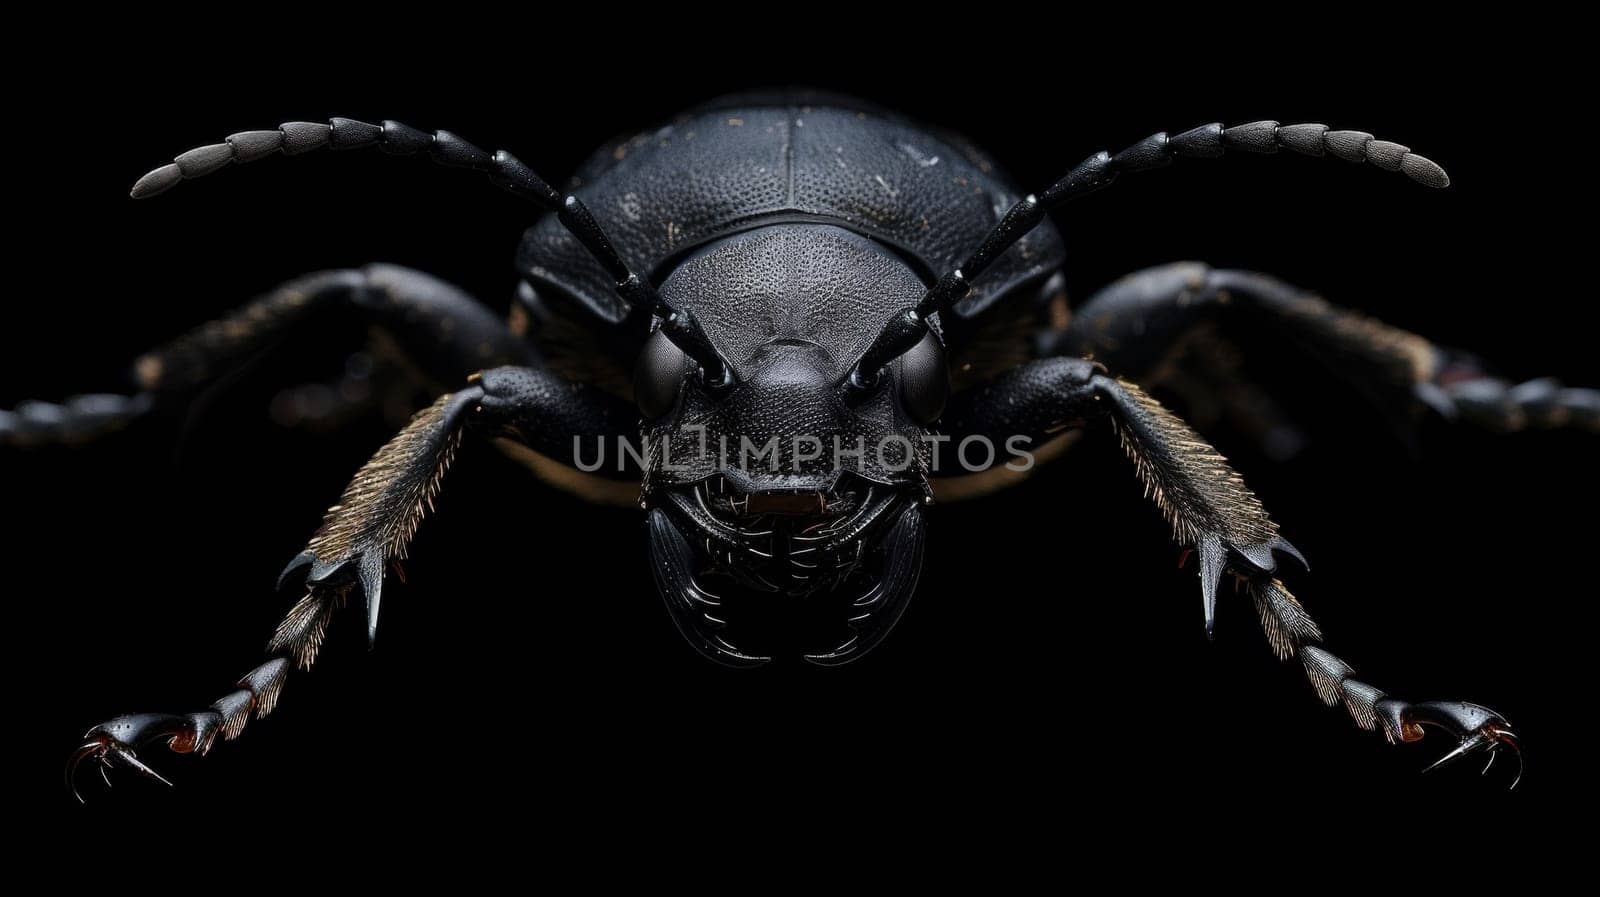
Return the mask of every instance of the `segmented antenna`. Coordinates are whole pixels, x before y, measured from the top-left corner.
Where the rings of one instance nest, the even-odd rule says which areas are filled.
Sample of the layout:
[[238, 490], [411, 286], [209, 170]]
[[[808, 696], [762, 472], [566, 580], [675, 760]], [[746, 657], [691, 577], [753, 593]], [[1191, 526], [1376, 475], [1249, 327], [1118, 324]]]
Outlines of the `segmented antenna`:
[[327, 123], [286, 122], [274, 130], [245, 131], [228, 136], [224, 142], [192, 149], [141, 177], [130, 192], [135, 200], [157, 195], [185, 180], [212, 174], [234, 163], [248, 163], [278, 153], [294, 156], [325, 147], [341, 150], [375, 146], [394, 155], [426, 154], [434, 163], [484, 172], [494, 184], [557, 215], [562, 224], [614, 278], [616, 291], [632, 308], [658, 316], [668, 338], [700, 365], [709, 384], [730, 384], [733, 374], [690, 311], [669, 306], [651, 284], [630, 269], [591, 212], [576, 195], [563, 196], [513, 155], [503, 150], [490, 153], [448, 131], [425, 132], [389, 119], [378, 125], [336, 116]]
[[928, 331], [927, 317], [949, 309], [971, 292], [971, 282], [1014, 244], [1043, 221], [1049, 210], [1109, 186], [1120, 174], [1163, 168], [1179, 158], [1216, 158], [1230, 149], [1259, 154], [1276, 153], [1280, 147], [1311, 156], [1331, 155], [1354, 163], [1369, 162], [1384, 170], [1401, 172], [1419, 183], [1436, 188], [1448, 186], [1449, 178], [1439, 165], [1399, 144], [1381, 140], [1366, 132], [1331, 129], [1323, 124], [1282, 125], [1273, 121], [1260, 121], [1228, 128], [1214, 122], [1171, 137], [1160, 131], [1114, 155], [1104, 151], [1094, 154], [1042, 193], [1025, 197], [1010, 208], [963, 265], [945, 274], [916, 305], [893, 316], [858, 362], [849, 380], [860, 387], [870, 385], [885, 365], [917, 344]]

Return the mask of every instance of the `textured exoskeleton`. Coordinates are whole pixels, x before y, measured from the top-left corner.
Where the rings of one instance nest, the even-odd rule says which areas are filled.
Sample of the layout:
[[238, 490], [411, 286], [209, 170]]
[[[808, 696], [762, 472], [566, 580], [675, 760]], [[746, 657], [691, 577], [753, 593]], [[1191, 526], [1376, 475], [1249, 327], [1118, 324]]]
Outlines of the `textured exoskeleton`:
[[[806, 655], [827, 666], [858, 659], [888, 634], [917, 586], [930, 507], [1016, 484], [1086, 426], [1114, 433], [1180, 544], [1197, 556], [1206, 632], [1211, 633], [1220, 581], [1232, 577], [1251, 597], [1274, 652], [1303, 664], [1318, 697], [1394, 741], [1414, 741], [1434, 725], [1460, 739], [1448, 756], [1518, 744], [1503, 716], [1471, 703], [1404, 701], [1358, 679], [1348, 665], [1318, 646], [1322, 633], [1284, 583], [1283, 558], [1304, 562], [1242, 479], [1203, 437], [1146, 392], [1162, 360], [1196, 327], [1246, 318], [1266, 326], [1407, 411], [1426, 411], [1502, 430], [1541, 426], [1600, 427], [1600, 393], [1539, 379], [1512, 386], [1459, 355], [1263, 275], [1183, 262], [1135, 273], [1069, 310], [1058, 273], [1066, 253], [1046, 214], [1125, 175], [1230, 152], [1332, 155], [1443, 188], [1445, 172], [1408, 148], [1362, 132], [1268, 122], [1156, 134], [1117, 154], [1095, 153], [1039, 194], [1021, 195], [972, 144], [847, 99], [789, 95], [737, 98], [695, 109], [666, 126], [602, 148], [562, 194], [507, 152], [488, 153], [448, 132], [339, 119], [245, 132], [183, 154], [136, 183], [135, 198], [266, 155], [371, 147], [477, 171], [546, 212], [528, 231], [517, 256], [523, 283], [508, 323], [456, 290], [416, 271], [385, 265], [306, 276], [138, 360], [133, 394], [89, 396], [0, 412], [0, 442], [20, 445], [83, 440], [151, 410], [182, 403], [194, 389], [330, 305], [352, 308], [382, 324], [437, 397], [362, 468], [279, 582], [302, 593], [270, 642], [270, 659], [208, 709], [186, 715], [138, 714], [93, 727], [71, 763], [122, 764], [159, 777], [135, 752], [147, 741], [201, 753], [273, 710], [291, 666], [310, 668], [336, 610], [358, 591], [374, 638], [387, 565], [403, 555], [462, 437], [487, 437], [551, 484], [598, 502], [643, 507], [655, 579], [674, 621], [697, 651], [730, 667], [767, 662], [729, 636], [727, 593], [844, 596], [851, 636]], [[1272, 416], [1271, 402], [1240, 382], [1216, 398], [1255, 420]]]

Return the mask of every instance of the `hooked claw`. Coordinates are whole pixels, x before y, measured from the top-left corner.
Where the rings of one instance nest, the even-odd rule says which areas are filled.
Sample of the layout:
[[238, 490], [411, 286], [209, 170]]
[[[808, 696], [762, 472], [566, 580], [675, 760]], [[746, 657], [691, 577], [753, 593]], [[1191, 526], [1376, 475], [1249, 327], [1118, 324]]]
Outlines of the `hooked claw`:
[[119, 763], [172, 788], [173, 783], [151, 767], [140, 760], [132, 749], [118, 743], [110, 737], [103, 735], [80, 746], [69, 759], [66, 771], [66, 784], [73, 795], [81, 804], [86, 802], [77, 787], [76, 776], [78, 769], [86, 759], [98, 762], [101, 776], [108, 787], [112, 785], [107, 771]]
[[107, 771], [117, 765], [122, 765], [172, 788], [173, 783], [139, 758], [134, 750], [138, 746], [161, 739], [176, 753], [206, 752], [222, 721], [219, 714], [208, 712], [185, 716], [151, 713], [122, 716], [96, 726], [85, 732], [86, 741], [69, 758], [65, 772], [66, 785], [80, 804], [85, 802], [76, 782], [78, 770], [85, 761], [96, 762], [108, 788], [111, 784]]
[[1375, 708], [1383, 720], [1390, 740], [1412, 742], [1423, 738], [1422, 726], [1439, 727], [1461, 738], [1457, 746], [1424, 769], [1424, 773], [1433, 771], [1479, 750], [1487, 750], [1491, 756], [1482, 773], [1487, 773], [1499, 748], [1505, 746], [1511, 750], [1518, 762], [1518, 768], [1509, 788], [1515, 788], [1523, 774], [1523, 762], [1519, 739], [1504, 718], [1488, 708], [1468, 702], [1450, 701], [1437, 701], [1412, 704], [1392, 699], [1378, 701]]
[[1516, 735], [1508, 729], [1495, 727], [1472, 733], [1466, 737], [1452, 750], [1424, 769], [1424, 773], [1430, 772], [1474, 751], [1482, 749], [1489, 750], [1489, 759], [1480, 774], [1486, 775], [1491, 767], [1498, 750], [1503, 745], [1508, 747], [1517, 759], [1518, 769], [1508, 789], [1514, 789], [1520, 781], [1524, 767], [1519, 743]]

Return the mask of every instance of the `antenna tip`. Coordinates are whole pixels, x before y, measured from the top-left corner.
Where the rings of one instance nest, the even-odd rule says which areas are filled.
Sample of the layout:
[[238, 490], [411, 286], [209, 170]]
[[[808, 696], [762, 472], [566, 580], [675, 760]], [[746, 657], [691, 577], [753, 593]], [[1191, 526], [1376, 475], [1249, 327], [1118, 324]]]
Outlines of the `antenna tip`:
[[1449, 185], [1450, 179], [1446, 172], [1439, 165], [1424, 157], [1413, 153], [1407, 153], [1400, 159], [1400, 167], [1402, 172], [1416, 182], [1432, 188], [1443, 188]]
[[130, 196], [134, 199], [141, 199], [150, 197], [166, 191], [184, 179], [180, 168], [175, 162], [153, 170], [142, 177], [131, 189]]

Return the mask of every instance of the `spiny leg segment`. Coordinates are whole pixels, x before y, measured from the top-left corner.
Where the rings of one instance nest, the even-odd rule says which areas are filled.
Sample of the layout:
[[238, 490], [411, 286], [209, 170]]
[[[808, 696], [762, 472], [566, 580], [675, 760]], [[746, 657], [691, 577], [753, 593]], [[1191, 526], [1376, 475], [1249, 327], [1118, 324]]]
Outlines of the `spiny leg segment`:
[[1269, 643], [1280, 659], [1299, 658], [1319, 698], [1331, 707], [1342, 703], [1360, 728], [1371, 731], [1381, 723], [1389, 743], [1414, 742], [1423, 738], [1422, 726], [1436, 726], [1461, 739], [1457, 746], [1428, 768], [1434, 769], [1472, 751], [1507, 746], [1517, 755], [1519, 769], [1512, 788], [1521, 778], [1520, 744], [1504, 718], [1484, 706], [1460, 701], [1405, 702], [1355, 678], [1351, 666], [1315, 644], [1322, 636], [1314, 621], [1275, 574], [1275, 562], [1268, 551], [1251, 552], [1237, 547], [1251, 539], [1294, 556], [1304, 567], [1305, 559], [1279, 536], [1265, 509], [1223, 457], [1180, 419], [1133, 384], [1119, 381], [1115, 387], [1103, 382], [1098, 388], [1116, 407], [1110, 416], [1146, 487], [1147, 494], [1164, 511], [1180, 544], [1195, 545], [1200, 555], [1202, 588], [1207, 591], [1207, 633], [1211, 635], [1216, 582], [1224, 569], [1248, 587]]
[[403, 558], [416, 529], [431, 506], [455, 451], [467, 430], [493, 438], [509, 438], [557, 462], [571, 464], [577, 445], [616, 439], [636, 426], [637, 413], [632, 404], [534, 367], [498, 367], [474, 375], [470, 386], [440, 397], [388, 442], [357, 473], [300, 555], [290, 562], [279, 582], [280, 588], [301, 573], [307, 591], [286, 616], [269, 643], [270, 660], [240, 681], [238, 688], [199, 714], [138, 714], [120, 717], [90, 729], [68, 768], [69, 783], [83, 761], [126, 766], [160, 779], [135, 753], [140, 746], [161, 740], [178, 753], [208, 752], [220, 732], [226, 740], [238, 737], [251, 719], [264, 717], [275, 707], [291, 664], [307, 670], [314, 663], [334, 614], [358, 587], [366, 600], [369, 642], [375, 635], [386, 566]]
[[82, 800], [75, 783], [79, 764], [90, 760], [106, 768], [120, 764], [167, 784], [171, 783], [137, 757], [138, 747], [163, 739], [173, 752], [208, 754], [219, 733], [227, 741], [241, 736], [249, 720], [265, 718], [276, 706], [292, 663], [307, 671], [312, 667], [332, 616], [358, 582], [367, 596], [370, 638], [375, 635], [384, 564], [403, 556], [405, 548], [431, 504], [460, 439], [462, 417], [484, 397], [482, 387], [444, 395], [421, 413], [362, 467], [336, 504], [329, 509], [306, 551], [290, 563], [283, 576], [310, 565], [305, 596], [292, 608], [267, 646], [273, 657], [238, 681], [235, 689], [202, 711], [185, 715], [143, 713], [119, 717], [91, 728], [68, 764], [68, 787]]
[[1503, 717], [1478, 705], [1461, 702], [1408, 703], [1356, 679], [1347, 664], [1315, 645], [1321, 632], [1278, 578], [1277, 555], [1284, 554], [1306, 564], [1225, 458], [1183, 421], [1134, 384], [1111, 377], [1097, 363], [1075, 358], [1050, 358], [1023, 365], [984, 386], [953, 397], [943, 423], [953, 441], [976, 435], [999, 441], [1020, 433], [1037, 441], [1095, 421], [1110, 422], [1145, 486], [1146, 494], [1165, 516], [1178, 543], [1197, 553], [1207, 636], [1213, 634], [1217, 588], [1226, 574], [1248, 584], [1268, 638], [1279, 657], [1299, 657], [1320, 697], [1329, 704], [1343, 703], [1362, 728], [1374, 729], [1381, 722], [1391, 741], [1420, 740], [1423, 726], [1439, 726], [1462, 739], [1441, 763], [1471, 751], [1504, 745], [1517, 749], [1517, 741]]

